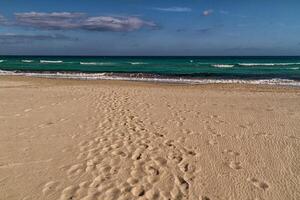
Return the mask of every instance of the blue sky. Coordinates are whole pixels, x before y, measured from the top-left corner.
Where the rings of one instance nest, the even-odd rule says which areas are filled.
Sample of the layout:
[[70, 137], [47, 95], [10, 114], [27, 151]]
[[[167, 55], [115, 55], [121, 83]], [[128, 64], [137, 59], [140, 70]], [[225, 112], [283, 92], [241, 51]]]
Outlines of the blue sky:
[[162, 1], [154, 0], [150, 1], [142, 0], [41, 0], [1, 0], [0, 5], [0, 54], [37, 55], [196, 55], [200, 56], [211, 55], [300, 55], [300, 1], [294, 0], [253, 0], [249, 1], [233, 0], [166, 0]]

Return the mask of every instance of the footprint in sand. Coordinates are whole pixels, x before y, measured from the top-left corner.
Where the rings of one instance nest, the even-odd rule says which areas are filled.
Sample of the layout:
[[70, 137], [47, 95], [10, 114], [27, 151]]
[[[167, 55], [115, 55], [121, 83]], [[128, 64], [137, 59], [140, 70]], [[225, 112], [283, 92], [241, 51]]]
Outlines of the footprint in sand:
[[228, 164], [230, 168], [237, 170], [242, 169], [241, 164], [240, 162], [232, 161]]
[[[78, 164], [62, 168], [72, 180], [79, 177], [88, 177], [84, 185], [74, 185], [64, 189], [61, 195], [61, 200], [70, 199], [128, 199], [189, 199], [190, 188], [192, 188], [193, 180], [198, 170], [194, 164], [196, 153], [192, 150], [182, 146], [183, 139], [178, 141], [170, 140], [165, 140], [166, 130], [157, 124], [142, 118], [128, 109], [120, 107], [124, 102], [118, 99], [112, 99], [104, 97], [95, 97], [98, 103], [100, 98], [112, 103], [108, 110], [103, 111], [101, 106], [94, 105], [99, 112], [94, 113], [101, 113], [105, 112], [105, 120], [100, 122], [93, 119], [88, 119], [93, 125], [95, 129], [87, 130], [100, 132], [98, 137], [93, 138], [88, 141], [80, 142], [78, 146], [79, 150], [78, 159]], [[177, 119], [178, 125], [183, 125], [185, 118], [180, 118], [178, 113]], [[189, 130], [183, 130], [185, 135], [194, 134]], [[114, 112], [109, 113], [117, 108], [120, 115], [116, 116]], [[149, 131], [148, 126], [154, 127], [154, 131]], [[118, 129], [120, 126], [125, 130]], [[82, 129], [87, 128], [83, 125]]]
[[212, 200], [208, 197], [206, 196], [202, 196], [198, 199], [201, 200]]
[[210, 145], [214, 145], [218, 144], [217, 141], [216, 141], [212, 139], [208, 141], [209, 146]]
[[59, 189], [59, 182], [51, 181], [47, 183], [46, 182], [45, 186], [44, 186], [42, 191], [44, 195], [48, 195], [55, 192]]
[[251, 178], [247, 179], [249, 181], [256, 187], [265, 191], [269, 188], [269, 185], [265, 182], [259, 180], [255, 178]]
[[183, 134], [187, 135], [191, 135], [196, 134], [191, 130], [187, 129], [183, 129], [182, 132]]
[[231, 156], [238, 156], [241, 154], [238, 152], [236, 152], [232, 150], [228, 149], [224, 149], [222, 152], [222, 153], [227, 154]]
[[133, 187], [131, 191], [134, 196], [139, 197], [144, 195], [145, 193], [145, 191], [143, 187], [144, 186], [138, 185], [134, 187]]
[[79, 187], [74, 186], [70, 186], [66, 188], [62, 191], [62, 194], [60, 198], [60, 200], [71, 200], [76, 199], [76, 195], [75, 197], [76, 191], [77, 191]]
[[70, 177], [77, 176], [84, 171], [84, 169], [83, 171], [84, 165], [82, 164], [76, 164], [72, 166], [71, 166], [69, 170], [68, 169], [67, 173]]
[[265, 137], [272, 136], [272, 134], [271, 133], [263, 132], [259, 132], [254, 135], [258, 136], [262, 136]]
[[184, 143], [186, 141], [186, 137], [180, 137], [175, 141], [179, 143]]

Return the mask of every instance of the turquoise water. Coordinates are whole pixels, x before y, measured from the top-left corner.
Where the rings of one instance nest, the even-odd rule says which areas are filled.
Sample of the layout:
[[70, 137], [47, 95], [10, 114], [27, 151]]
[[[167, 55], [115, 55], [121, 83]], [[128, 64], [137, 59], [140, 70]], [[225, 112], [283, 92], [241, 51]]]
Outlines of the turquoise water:
[[0, 56], [0, 69], [2, 74], [8, 73], [13, 73], [28, 74], [32, 75], [37, 74], [68, 74], [68, 77], [72, 77], [71, 73], [77, 78], [79, 73], [83, 76], [88, 76], [97, 77], [94, 75], [105, 72], [107, 76], [113, 77], [144, 77], [149, 78], [154, 77], [157, 79], [161, 78], [184, 79], [189, 79], [193, 80], [197, 79], [222, 80], [280, 80], [282, 79], [300, 82], [300, 57], [52, 57], [30, 56]]

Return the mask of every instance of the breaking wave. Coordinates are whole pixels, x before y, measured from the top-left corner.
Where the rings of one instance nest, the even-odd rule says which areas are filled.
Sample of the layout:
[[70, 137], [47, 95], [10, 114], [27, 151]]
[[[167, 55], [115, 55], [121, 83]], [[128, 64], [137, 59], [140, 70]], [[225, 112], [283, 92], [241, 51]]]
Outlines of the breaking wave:
[[144, 65], [149, 63], [141, 62], [128, 62], [132, 65]]
[[231, 68], [235, 66], [232, 64], [212, 64], [211, 66], [219, 68]]
[[40, 60], [40, 63], [63, 63], [63, 61], [59, 60]]
[[300, 65], [300, 63], [238, 63], [239, 66], [280, 66], [295, 65]]
[[80, 62], [81, 65], [97, 65], [101, 66], [108, 65], [114, 65], [114, 63], [108, 62]]
[[30, 63], [34, 61], [32, 60], [22, 60], [22, 62], [26, 63]]
[[300, 87], [300, 82], [295, 80], [275, 78], [271, 79], [250, 80], [236, 79], [197, 79], [183, 78], [151, 77], [147, 76], [143, 77], [143, 73], [138, 75], [142, 75], [142, 76], [138, 76], [132, 74], [128, 75], [124, 75], [109, 73], [77, 73], [57, 72], [53, 73], [49, 72], [45, 72], [41, 73], [37, 72], [20, 72], [8, 71], [0, 70], [0, 75], [23, 76], [50, 78], [76, 79], [87, 80], [112, 80], [135, 81], [152, 82], [173, 83], [196, 84], [241, 84], [264, 85], [272, 85], [287, 86], [291, 86]]

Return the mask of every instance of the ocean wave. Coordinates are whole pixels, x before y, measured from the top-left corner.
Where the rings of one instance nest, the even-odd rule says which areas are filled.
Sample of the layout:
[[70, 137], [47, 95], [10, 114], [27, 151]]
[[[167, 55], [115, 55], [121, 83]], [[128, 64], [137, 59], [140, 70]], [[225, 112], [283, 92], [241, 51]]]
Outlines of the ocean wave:
[[0, 70], [0, 75], [23, 76], [37, 77], [46, 78], [56, 78], [69, 79], [92, 80], [111, 80], [134, 81], [150, 82], [173, 83], [196, 84], [240, 84], [263, 85], [270, 85], [287, 86], [291, 86], [300, 87], [300, 81], [294, 81], [296, 80], [274, 78], [274, 79], [247, 80], [237, 79], [200, 79], [178, 78], [168, 78], [146, 77], [134, 77], [129, 76], [115, 75], [111, 73], [107, 74], [108, 73], [64, 73], [60, 72], [52, 73], [46, 72], [42, 73], [34, 72], [19, 72]]
[[63, 63], [63, 61], [59, 60], [40, 60], [40, 63], [55, 63], [53, 64], [58, 63]]
[[132, 65], [144, 65], [149, 63], [141, 62], [128, 62]]
[[212, 64], [211, 66], [219, 68], [231, 68], [235, 66], [232, 64]]
[[300, 65], [300, 63], [238, 63], [238, 65], [243, 66], [280, 66], [295, 65]]
[[11, 71], [1, 70], [0, 68], [0, 75], [17, 75], [19, 74], [13, 71]]
[[0, 60], [0, 63], [4, 62], [4, 60]]
[[97, 65], [101, 66], [108, 65], [114, 65], [114, 63], [108, 62], [80, 62], [81, 65]]
[[26, 63], [30, 63], [34, 61], [32, 60], [22, 60], [22, 62]]

